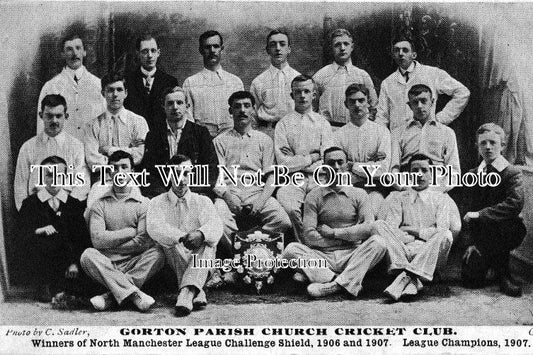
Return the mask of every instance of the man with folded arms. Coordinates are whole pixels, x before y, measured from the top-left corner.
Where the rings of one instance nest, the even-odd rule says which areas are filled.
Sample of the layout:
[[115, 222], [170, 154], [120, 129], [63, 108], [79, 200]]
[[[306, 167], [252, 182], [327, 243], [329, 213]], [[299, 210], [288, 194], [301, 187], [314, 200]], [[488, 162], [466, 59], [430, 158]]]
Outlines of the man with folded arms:
[[140, 194], [139, 189], [135, 189], [129, 186], [130, 178], [118, 179], [117, 174], [131, 172], [133, 167], [133, 159], [130, 154], [120, 150], [113, 153], [109, 158], [109, 164], [113, 166], [113, 186], [92, 205], [89, 218], [89, 227], [93, 248], [86, 249], [81, 257], [81, 266], [90, 277], [108, 288], [109, 292], [91, 298], [90, 302], [96, 310], [101, 311], [112, 308], [116, 303], [121, 304], [126, 300], [130, 301], [141, 311], [147, 311], [155, 302], [153, 298], [140, 290], [143, 284], [157, 272], [164, 264], [164, 254], [160, 247], [149, 237], [146, 231], [146, 214], [149, 200]]
[[[326, 261], [328, 268], [302, 268], [300, 272], [295, 273], [294, 280], [299, 281], [307, 281], [311, 282], [307, 288], [308, 294], [312, 297], [321, 297], [337, 293], [344, 290], [356, 297], [362, 289], [362, 282], [366, 273], [376, 265], [386, 255], [386, 241], [380, 236], [375, 233], [376, 225], [373, 214], [367, 201], [367, 196], [364, 190], [350, 186], [339, 186], [336, 178], [331, 186], [323, 187], [317, 187], [307, 195], [304, 205], [304, 234], [303, 243], [291, 243], [285, 249], [282, 256], [286, 259], [321, 259]], [[327, 148], [324, 154], [325, 163], [331, 167], [335, 172], [339, 172], [341, 168], [346, 162], [346, 154], [338, 147]]]
[[193, 254], [199, 260], [211, 260], [215, 258], [216, 246], [222, 234], [222, 223], [211, 200], [207, 197], [191, 192], [188, 186], [189, 173], [192, 166], [192, 162], [189, 157], [178, 154], [171, 159], [169, 164], [174, 166], [179, 177], [181, 175], [180, 181], [172, 180], [172, 186], [169, 191], [153, 198], [150, 202], [147, 214], [147, 230], [150, 236], [162, 246], [168, 262], [176, 273], [179, 291], [175, 311], [176, 316], [185, 316], [196, 310], [206, 306], [207, 302], [203, 288], [206, 281], [209, 268], [205, 267], [195, 267], [193, 263]]

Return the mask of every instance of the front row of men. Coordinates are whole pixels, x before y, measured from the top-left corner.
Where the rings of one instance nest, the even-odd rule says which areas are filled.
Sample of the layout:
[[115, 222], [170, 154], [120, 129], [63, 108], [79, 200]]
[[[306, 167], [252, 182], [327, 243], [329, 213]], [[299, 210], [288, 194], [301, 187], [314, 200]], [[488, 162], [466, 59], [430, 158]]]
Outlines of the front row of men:
[[[51, 172], [46, 175], [44, 188], [24, 201], [21, 212], [26, 232], [33, 236], [30, 243], [33, 254], [40, 255], [45, 282], [58, 281], [63, 277], [75, 278], [79, 272], [77, 259], [86, 274], [106, 287], [109, 291], [90, 300], [96, 310], [106, 310], [129, 299], [140, 311], [147, 311], [155, 300], [140, 290], [144, 283], [162, 267], [166, 259], [176, 273], [179, 290], [175, 311], [177, 315], [186, 315], [205, 306], [207, 301], [203, 289], [209, 269], [192, 267], [192, 255], [197, 254], [197, 259], [214, 259], [219, 238], [223, 235], [223, 224], [210, 198], [189, 191], [188, 185], [188, 168], [192, 161], [184, 155], [177, 155], [169, 162], [184, 170], [184, 179], [179, 183], [173, 181], [170, 190], [150, 200], [142, 196], [136, 187], [120, 184], [115, 178], [112, 186], [91, 208], [89, 228], [93, 247], [82, 249], [89, 245], [82, 228], [80, 204], [61, 188], [52, 186]], [[448, 195], [429, 188], [431, 159], [419, 153], [409, 160], [409, 172], [418, 173], [417, 186], [389, 197], [384, 220], [375, 221], [365, 190], [350, 186], [341, 186], [334, 182], [331, 186], [315, 188], [306, 196], [304, 206], [304, 239], [290, 244], [284, 250], [283, 257], [289, 259], [324, 259], [328, 268], [317, 269], [303, 268], [295, 271], [294, 281], [309, 283], [307, 290], [311, 297], [322, 297], [344, 290], [354, 296], [359, 294], [365, 274], [385, 257], [391, 274], [397, 276], [384, 293], [394, 300], [415, 295], [445, 266], [453, 240], [461, 228], [459, 211]], [[520, 171], [509, 165], [501, 155], [503, 130], [495, 124], [484, 124], [477, 131], [479, 150], [484, 159], [479, 169], [497, 173], [501, 178], [501, 184], [495, 187], [476, 187], [472, 205], [475, 210], [467, 213], [464, 219], [472, 228], [472, 244], [465, 253], [462, 272], [463, 279], [474, 286], [482, 285], [489, 267], [493, 267], [499, 279], [502, 292], [512, 296], [520, 295], [520, 288], [510, 275], [508, 267], [509, 252], [519, 244], [525, 234], [525, 228], [518, 216], [523, 205]], [[324, 153], [324, 161], [337, 173], [346, 167], [346, 153], [338, 147], [329, 147]], [[114, 166], [114, 174], [131, 171], [134, 158], [128, 153], [118, 150], [110, 156], [109, 163]], [[42, 165], [58, 165], [62, 171], [66, 170], [65, 161], [57, 156], [43, 160]]]

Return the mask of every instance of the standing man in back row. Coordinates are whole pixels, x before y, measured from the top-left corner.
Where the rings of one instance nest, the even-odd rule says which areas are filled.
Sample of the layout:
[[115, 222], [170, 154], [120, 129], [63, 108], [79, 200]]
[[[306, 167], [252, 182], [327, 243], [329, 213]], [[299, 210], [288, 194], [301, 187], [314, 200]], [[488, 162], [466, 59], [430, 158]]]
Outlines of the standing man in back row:
[[220, 64], [222, 52], [224, 50], [223, 39], [220, 33], [216, 31], [211, 30], [203, 33], [199, 39], [199, 51], [203, 58], [204, 68], [199, 72], [189, 77], [184, 81], [183, 85], [195, 122], [207, 128], [213, 137], [233, 127], [233, 121], [227, 109], [227, 102], [230, 96], [234, 92], [244, 90], [243, 82], [236, 76], [223, 70]]
[[157, 67], [157, 62], [161, 52], [156, 40], [151, 34], [144, 34], [136, 40], [136, 52], [141, 66], [126, 75], [126, 86], [128, 94], [124, 102], [124, 107], [138, 115], [144, 117], [147, 122], [150, 131], [166, 126], [165, 119], [165, 112], [161, 105], [162, 94], [165, 89], [178, 86], [178, 80], [174, 77], [166, 73]]
[[288, 33], [282, 30], [272, 30], [267, 37], [266, 51], [270, 57], [271, 64], [269, 68], [254, 79], [251, 84], [250, 91], [254, 97], [256, 103], [257, 113], [257, 119], [256, 126], [258, 130], [268, 134], [273, 140], [274, 136], [274, 128], [279, 120], [294, 109], [294, 102], [291, 97], [291, 83], [294, 78], [301, 74], [289, 66], [287, 59], [291, 52], [290, 39]]
[[350, 121], [350, 116], [348, 110], [344, 104], [345, 98], [345, 90], [351, 84], [363, 84], [369, 91], [369, 98], [371, 117], [373, 117], [378, 98], [375, 91], [373, 83], [368, 73], [352, 64], [351, 55], [354, 48], [354, 42], [353, 37], [350, 32], [345, 29], [336, 29], [331, 36], [331, 42], [334, 58], [334, 62], [320, 69], [313, 77], [318, 89], [319, 101], [319, 111], [330, 123], [332, 127], [339, 127], [343, 126]]
[[37, 134], [43, 132], [44, 128], [43, 122], [39, 117], [41, 103], [46, 95], [61, 95], [66, 101], [69, 111], [69, 116], [67, 120], [66, 119], [63, 131], [83, 142], [84, 138], [84, 130], [87, 123], [105, 111], [105, 101], [100, 93], [100, 79], [89, 72], [83, 64], [83, 61], [87, 54], [82, 37], [76, 33], [69, 33], [62, 38], [61, 45], [62, 55], [66, 64], [62, 71], [50, 80], [42, 87], [38, 102]]
[[392, 55], [399, 69], [382, 81], [375, 122], [382, 124], [388, 127], [392, 133], [412, 119], [412, 113], [409, 107], [407, 94], [411, 87], [417, 84], [423, 84], [429, 86], [435, 95], [445, 94], [451, 96], [451, 99], [442, 110], [435, 115], [437, 97], [435, 97], [432, 108], [432, 112], [438, 122], [448, 125], [460, 115], [466, 106], [471, 92], [462, 84], [440, 68], [424, 65], [416, 61], [417, 54], [413, 42], [408, 39], [400, 38], [394, 41]]

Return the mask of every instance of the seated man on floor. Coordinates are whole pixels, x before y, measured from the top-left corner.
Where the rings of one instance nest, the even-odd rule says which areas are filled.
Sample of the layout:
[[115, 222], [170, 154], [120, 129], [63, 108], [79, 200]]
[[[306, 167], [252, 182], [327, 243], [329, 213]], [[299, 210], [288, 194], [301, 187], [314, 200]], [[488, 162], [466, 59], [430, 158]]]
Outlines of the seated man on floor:
[[188, 187], [190, 170], [193, 165], [189, 157], [178, 154], [171, 159], [169, 164], [174, 165], [181, 180], [172, 179], [172, 187], [168, 192], [154, 197], [150, 202], [147, 214], [147, 230], [150, 236], [162, 246], [168, 262], [176, 273], [179, 292], [175, 309], [176, 316], [185, 316], [196, 310], [206, 306], [207, 302], [203, 288], [206, 281], [209, 268], [201, 265], [195, 266], [195, 257], [198, 263], [205, 262], [211, 262], [215, 257], [217, 243], [222, 235], [222, 223], [211, 200], [207, 197], [191, 192]]
[[[22, 237], [29, 250], [33, 267], [33, 275], [38, 283], [37, 297], [39, 301], [50, 302], [53, 295], [61, 291], [73, 292], [75, 288], [71, 281], [78, 280], [80, 275], [79, 258], [84, 249], [90, 246], [89, 235], [83, 219], [84, 204], [77, 199], [72, 197], [62, 186], [53, 186], [54, 179], [52, 170], [43, 169], [45, 187], [38, 187], [38, 192], [29, 196], [23, 201], [19, 216], [19, 228]], [[50, 156], [40, 162], [40, 166], [56, 167], [58, 173], [67, 173], [67, 164], [63, 158], [56, 156]]]
[[520, 216], [524, 203], [524, 193], [522, 183], [522, 174], [520, 169], [510, 164], [501, 154], [505, 141], [505, 133], [501, 127], [493, 123], [487, 123], [480, 126], [476, 133], [478, 150], [483, 159], [479, 167], [470, 171], [474, 173], [482, 172], [497, 174], [500, 178], [500, 183], [493, 187], [476, 185], [470, 188], [470, 205], [468, 211], [463, 219], [470, 229], [472, 245], [468, 247], [463, 257], [462, 278], [465, 286], [474, 287], [483, 287], [488, 269], [493, 268], [499, 281], [501, 292], [509, 296], [519, 297], [522, 292], [518, 281], [513, 278], [509, 270], [509, 255], [512, 250], [520, 245], [526, 233], [526, 228]]
[[422, 281], [432, 281], [435, 271], [440, 269], [446, 265], [447, 259], [454, 237], [459, 233], [461, 226], [459, 211], [453, 200], [446, 194], [428, 188], [431, 180], [430, 166], [432, 162], [427, 156], [420, 154], [414, 154], [409, 161], [410, 172], [419, 174], [415, 186], [392, 196], [388, 200], [385, 221], [394, 230], [387, 234], [388, 252], [390, 260], [390, 270], [400, 273], [384, 293], [397, 302], [402, 296], [415, 296], [423, 287]]
[[[238, 177], [247, 174], [257, 175], [258, 170], [268, 176], [265, 181], [254, 184], [250, 186], [245, 186], [238, 181], [237, 185], [232, 184], [227, 177], [223, 180], [224, 186], [217, 186], [214, 191], [221, 197], [215, 201], [215, 206], [224, 223], [224, 239], [220, 242], [227, 245], [218, 245], [231, 252], [232, 242], [232, 234], [238, 230], [235, 218], [253, 216], [257, 217], [266, 232], [283, 233], [292, 226], [289, 217], [277, 200], [272, 197], [275, 188], [273, 184], [275, 178], [271, 172], [274, 161], [274, 149], [272, 139], [264, 133], [253, 129], [252, 124], [255, 114], [254, 105], [255, 101], [251, 93], [244, 91], [239, 91], [232, 94], [228, 101], [234, 124], [234, 128], [221, 134], [214, 139], [214, 144], [221, 166], [225, 166], [229, 172], [233, 172], [233, 165], [239, 166]], [[233, 257], [233, 255], [226, 255], [226, 257]], [[259, 183], [264, 183], [263, 187]]]
[[[311, 283], [307, 288], [308, 294], [313, 297], [321, 297], [336, 293], [344, 289], [352, 295], [357, 296], [361, 290], [363, 278], [386, 254], [386, 241], [380, 236], [375, 234], [375, 226], [373, 213], [367, 200], [367, 195], [364, 190], [350, 186], [339, 186], [336, 178], [331, 186], [314, 188], [307, 196], [304, 205], [304, 236], [303, 243], [292, 242], [284, 250], [283, 255], [284, 259], [318, 259], [327, 262], [327, 268], [302, 268], [303, 275], [297, 271], [294, 277], [296, 281], [304, 281], [308, 279]], [[346, 155], [343, 150], [337, 147], [327, 148], [324, 154], [324, 161], [337, 173], [346, 162]]]
[[119, 150], [111, 154], [108, 161], [113, 167], [113, 186], [101, 197], [92, 206], [89, 217], [89, 227], [91, 238], [94, 248], [87, 248], [81, 256], [81, 265], [89, 276], [109, 289], [109, 292], [91, 298], [90, 302], [96, 310], [102, 311], [113, 307], [116, 303], [121, 304], [125, 300], [129, 300], [141, 311], [147, 311], [155, 302], [153, 298], [140, 290], [143, 284], [157, 272], [164, 264], [164, 255], [162, 249], [148, 235], [146, 231], [146, 214], [149, 200], [141, 195], [138, 189], [131, 188], [129, 177], [123, 178], [124, 174], [133, 171], [133, 157], [128, 153]]

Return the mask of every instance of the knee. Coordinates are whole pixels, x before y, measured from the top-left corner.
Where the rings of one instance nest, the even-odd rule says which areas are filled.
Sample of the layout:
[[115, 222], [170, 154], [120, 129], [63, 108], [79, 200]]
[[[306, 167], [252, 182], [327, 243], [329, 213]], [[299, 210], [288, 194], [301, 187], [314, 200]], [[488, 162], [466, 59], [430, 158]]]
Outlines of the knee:
[[285, 248], [282, 253], [282, 257], [287, 259], [291, 259], [295, 258], [300, 254], [301, 248], [301, 244], [297, 242], [290, 242]]
[[438, 232], [435, 238], [438, 238], [440, 241], [441, 246], [443, 247], [450, 248], [453, 242], [453, 236], [451, 232], [452, 231], [447, 230], [445, 231]]
[[387, 243], [385, 239], [385, 238], [380, 235], [374, 234], [376, 235], [371, 236], [367, 241], [370, 247], [380, 253], [385, 253], [387, 249]]
[[96, 249], [94, 248], [88, 248], [84, 250], [85, 251], [81, 254], [80, 261], [80, 265], [85, 269], [88, 265], [93, 264], [93, 260], [102, 254]]

